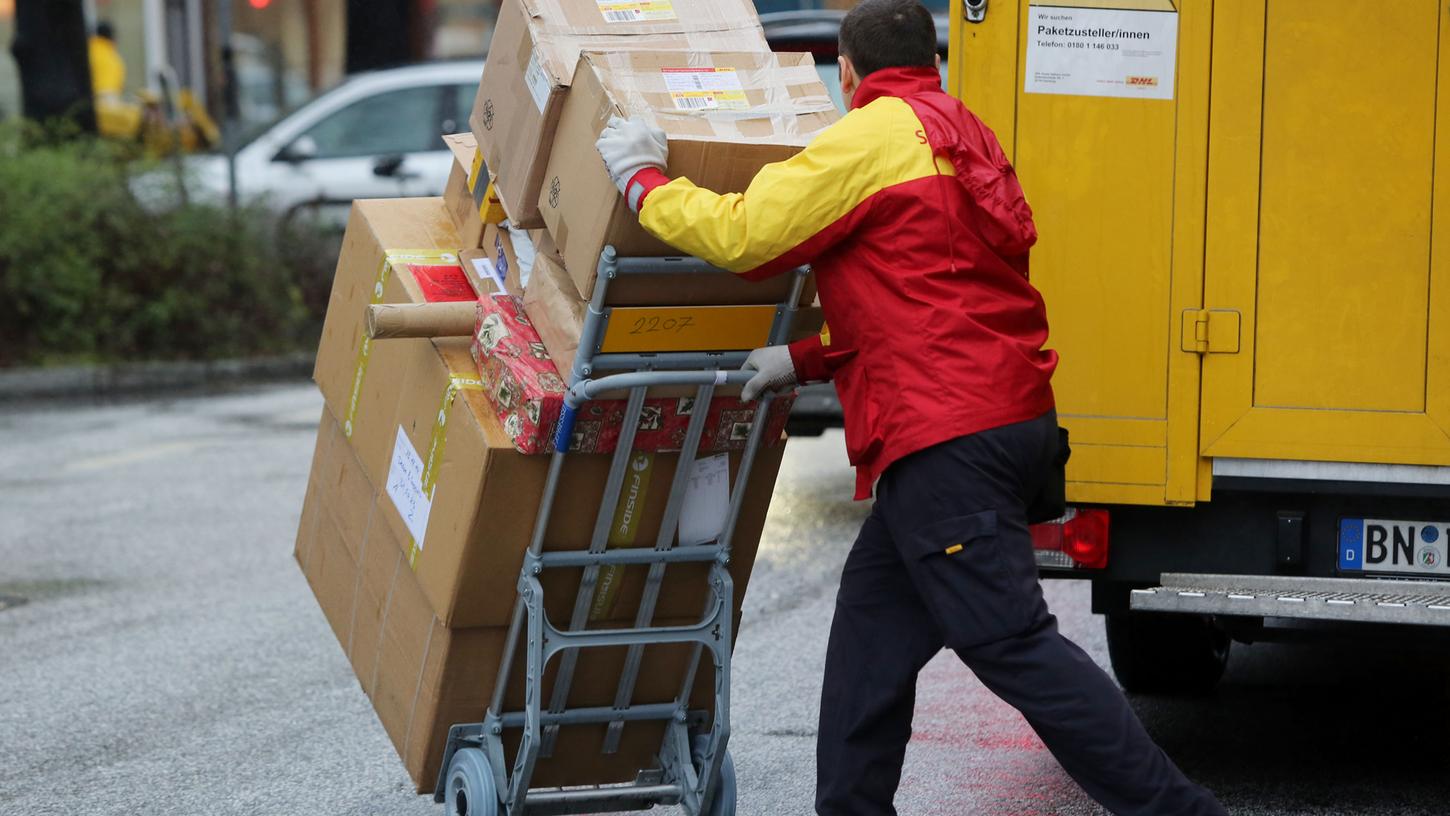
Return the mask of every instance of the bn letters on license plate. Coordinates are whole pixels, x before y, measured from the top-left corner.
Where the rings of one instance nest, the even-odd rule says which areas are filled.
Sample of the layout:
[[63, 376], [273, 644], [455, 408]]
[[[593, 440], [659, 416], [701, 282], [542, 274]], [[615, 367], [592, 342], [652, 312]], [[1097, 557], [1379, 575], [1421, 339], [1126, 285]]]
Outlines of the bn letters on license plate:
[[1338, 563], [1339, 571], [1414, 574], [1450, 578], [1450, 569], [1446, 559], [1447, 547], [1450, 543], [1450, 524], [1439, 522], [1343, 518], [1339, 524]]

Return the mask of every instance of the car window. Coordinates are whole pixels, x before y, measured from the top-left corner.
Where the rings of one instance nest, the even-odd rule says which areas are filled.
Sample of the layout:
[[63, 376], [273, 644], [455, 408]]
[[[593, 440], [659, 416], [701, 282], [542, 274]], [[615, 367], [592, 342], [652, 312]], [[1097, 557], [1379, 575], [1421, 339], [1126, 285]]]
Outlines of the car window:
[[338, 111], [311, 128], [307, 133], [317, 144], [317, 158], [334, 158], [396, 154], [443, 149], [440, 141], [439, 89], [434, 86], [387, 91], [358, 101]]
[[443, 118], [443, 134], [457, 133], [468, 130], [468, 120], [477, 92], [477, 84], [468, 84], [464, 85], [455, 85], [445, 89], [445, 94]]
[[843, 113], [847, 109], [842, 96], [839, 78], [839, 71], [838, 64], [834, 61], [829, 62], [816, 62], [816, 68], [822, 82], [828, 90], [832, 100]]

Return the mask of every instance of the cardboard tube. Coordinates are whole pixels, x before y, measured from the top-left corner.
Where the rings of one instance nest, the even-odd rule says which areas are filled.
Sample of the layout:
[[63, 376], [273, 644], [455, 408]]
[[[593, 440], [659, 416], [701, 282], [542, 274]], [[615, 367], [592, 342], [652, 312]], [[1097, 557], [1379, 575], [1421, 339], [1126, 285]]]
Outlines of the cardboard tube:
[[368, 336], [373, 339], [451, 337], [472, 335], [476, 320], [476, 304], [471, 301], [414, 304], [375, 304], [368, 307], [366, 322]]

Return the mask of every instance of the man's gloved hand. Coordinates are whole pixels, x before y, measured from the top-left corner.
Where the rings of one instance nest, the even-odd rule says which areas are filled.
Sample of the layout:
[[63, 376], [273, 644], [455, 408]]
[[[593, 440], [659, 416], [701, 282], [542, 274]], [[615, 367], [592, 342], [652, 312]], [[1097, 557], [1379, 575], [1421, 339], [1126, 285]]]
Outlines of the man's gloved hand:
[[788, 346], [779, 345], [760, 348], [751, 352], [742, 366], [742, 370], [758, 372], [747, 382], [742, 391], [742, 400], [753, 401], [765, 392], [778, 393], [791, 388], [798, 384], [797, 376]]
[[[612, 117], [596, 142], [596, 148], [603, 159], [609, 174], [621, 193], [625, 194], [630, 179], [641, 170], [652, 167], [663, 171], [667, 163], [668, 153], [667, 136], [663, 130], [648, 123], [637, 117], [626, 120], [618, 117]], [[637, 202], [630, 202], [631, 209], [637, 210]]]

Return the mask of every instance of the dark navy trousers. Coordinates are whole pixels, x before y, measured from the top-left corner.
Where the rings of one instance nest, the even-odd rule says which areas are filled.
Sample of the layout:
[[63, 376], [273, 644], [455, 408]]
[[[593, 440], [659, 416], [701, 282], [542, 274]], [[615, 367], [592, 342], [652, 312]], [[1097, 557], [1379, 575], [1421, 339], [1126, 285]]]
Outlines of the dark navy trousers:
[[875, 503], [845, 563], [830, 635], [820, 713], [816, 810], [820, 816], [890, 816], [910, 735], [918, 672], [943, 648], [951, 648], [992, 692], [1019, 710], [1070, 776], [1094, 799], [1119, 816], [1158, 814], [1224, 814], [1210, 792], [1190, 782], [1148, 735], [1117, 686], [1080, 648], [1062, 636], [1042, 597], [1026, 516], [1026, 505], [1046, 481], [1057, 444], [1057, 416], [1051, 415], [955, 439], [910, 455], [891, 465], [878, 481]]

